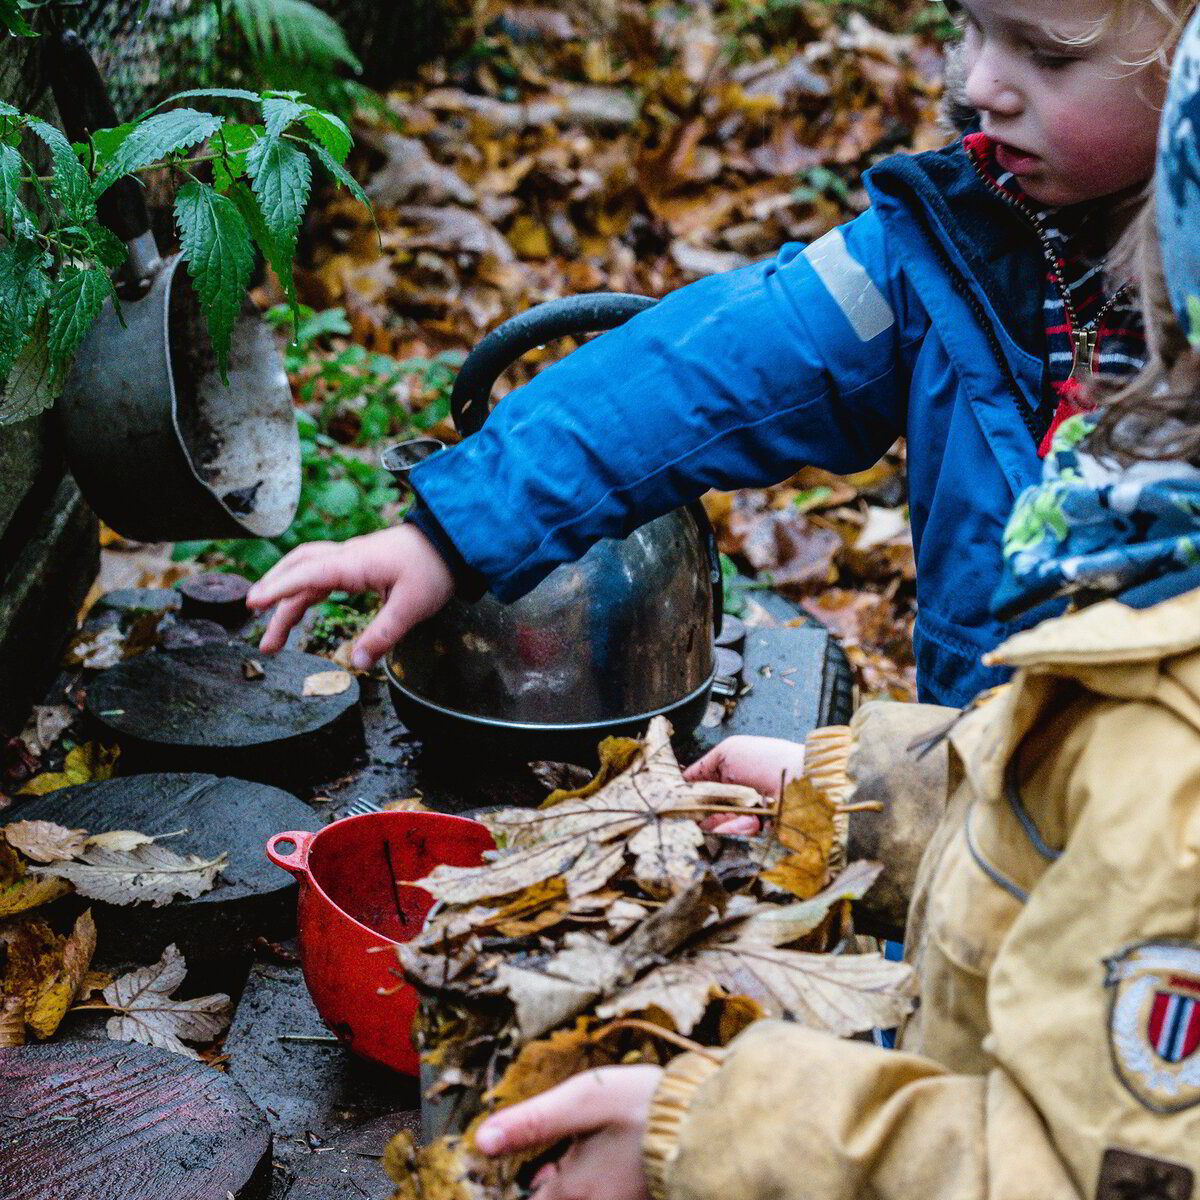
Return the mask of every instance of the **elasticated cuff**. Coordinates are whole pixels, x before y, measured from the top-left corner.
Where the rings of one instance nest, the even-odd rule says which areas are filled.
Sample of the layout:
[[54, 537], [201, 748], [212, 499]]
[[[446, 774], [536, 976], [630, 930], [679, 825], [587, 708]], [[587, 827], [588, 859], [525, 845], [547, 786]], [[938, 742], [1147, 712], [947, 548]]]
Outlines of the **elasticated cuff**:
[[711, 1056], [687, 1052], [669, 1063], [653, 1098], [643, 1144], [643, 1161], [648, 1189], [653, 1200], [668, 1200], [667, 1179], [669, 1170], [679, 1151], [681, 1129], [694, 1094], [721, 1067], [721, 1051], [714, 1051]]

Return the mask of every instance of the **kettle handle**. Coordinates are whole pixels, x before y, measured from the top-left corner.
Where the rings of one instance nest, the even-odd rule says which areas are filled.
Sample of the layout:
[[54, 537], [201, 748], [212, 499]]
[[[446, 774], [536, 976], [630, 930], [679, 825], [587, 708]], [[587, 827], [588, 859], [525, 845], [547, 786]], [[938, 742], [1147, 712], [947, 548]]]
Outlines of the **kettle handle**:
[[[488, 416], [491, 391], [499, 376], [527, 352], [556, 338], [612, 330], [658, 302], [653, 298], [629, 293], [587, 293], [541, 303], [498, 326], [467, 356], [455, 380], [451, 398], [451, 411], [455, 426], [464, 437], [478, 432]], [[695, 522], [705, 551], [713, 600], [713, 624], [716, 637], [720, 635], [723, 621], [723, 577], [715, 533], [703, 505], [697, 500], [687, 506]]]
[[587, 293], [548, 301], [506, 321], [488, 334], [467, 356], [456, 378], [451, 397], [451, 413], [457, 430], [465, 437], [478, 432], [488, 415], [491, 390], [500, 375], [530, 350], [561, 337], [606, 331], [618, 327], [634, 316], [658, 303], [655, 298], [627, 293]]

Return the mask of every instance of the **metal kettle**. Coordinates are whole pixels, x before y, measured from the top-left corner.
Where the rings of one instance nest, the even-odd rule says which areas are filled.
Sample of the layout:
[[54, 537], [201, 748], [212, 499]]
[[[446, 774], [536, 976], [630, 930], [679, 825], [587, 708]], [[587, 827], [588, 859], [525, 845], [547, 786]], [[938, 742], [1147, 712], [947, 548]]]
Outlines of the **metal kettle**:
[[[527, 595], [507, 605], [488, 595], [473, 604], [453, 599], [441, 612], [413, 629], [393, 650], [386, 667], [393, 703], [402, 721], [428, 743], [485, 748], [513, 758], [593, 761], [598, 740], [616, 733], [637, 734], [655, 714], [668, 716], [678, 734], [694, 730], [705, 710], [715, 674], [713, 642], [720, 629], [722, 604], [720, 564], [713, 530], [698, 502], [646, 523], [625, 538], [599, 541], [579, 561], [558, 567]], [[488, 414], [490, 392], [499, 375], [526, 352], [555, 338], [609, 330], [656, 303], [650, 298], [622, 293], [572, 296], [542, 304], [497, 327], [467, 356], [454, 385], [450, 408], [457, 428], [466, 437], [481, 428]], [[388, 448], [382, 463], [402, 484], [417, 463], [444, 448], [433, 438], [420, 438]]]

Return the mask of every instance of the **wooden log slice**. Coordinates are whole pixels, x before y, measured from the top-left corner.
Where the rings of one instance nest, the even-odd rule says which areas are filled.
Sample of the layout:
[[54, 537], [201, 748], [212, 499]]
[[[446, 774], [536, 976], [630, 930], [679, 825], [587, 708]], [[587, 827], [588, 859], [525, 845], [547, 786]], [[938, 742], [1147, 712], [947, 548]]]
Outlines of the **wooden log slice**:
[[264, 849], [268, 837], [286, 830], [318, 830], [323, 824], [313, 810], [289, 793], [259, 783], [194, 774], [151, 774], [116, 778], [67, 788], [19, 804], [6, 817], [46, 820], [95, 833], [127, 828], [154, 835], [184, 831], [164, 844], [173, 850], [209, 859], [225, 851], [230, 857], [214, 888], [194, 899], [180, 898], [158, 909], [144, 903], [125, 908], [95, 903], [94, 911], [103, 941], [129, 958], [155, 960], [165, 945], [174, 940], [189, 960], [224, 955], [260, 934], [272, 938], [288, 936], [294, 930], [295, 880], [266, 859]]
[[210, 772], [305, 789], [316, 780], [341, 774], [362, 745], [358, 681], [351, 678], [347, 689], [335, 695], [304, 695], [307, 678], [338, 669], [325, 658], [286, 650], [273, 657], [263, 656], [242, 643], [198, 645], [146, 653], [105, 671], [88, 687], [87, 708], [89, 715], [122, 744], [122, 771], [173, 770]]
[[294, 1179], [285, 1196], [285, 1200], [365, 1200], [388, 1200], [397, 1190], [382, 1169], [382, 1157], [387, 1144], [396, 1133], [405, 1130], [416, 1135], [419, 1129], [419, 1115], [409, 1110], [378, 1118], [361, 1127], [343, 1132], [317, 1148], [320, 1153], [314, 1153], [301, 1160]]
[[127, 1043], [62, 1043], [0, 1050], [0, 1200], [228, 1200], [261, 1200], [270, 1187], [271, 1137], [266, 1120], [236, 1083], [209, 1067], [164, 1050]]

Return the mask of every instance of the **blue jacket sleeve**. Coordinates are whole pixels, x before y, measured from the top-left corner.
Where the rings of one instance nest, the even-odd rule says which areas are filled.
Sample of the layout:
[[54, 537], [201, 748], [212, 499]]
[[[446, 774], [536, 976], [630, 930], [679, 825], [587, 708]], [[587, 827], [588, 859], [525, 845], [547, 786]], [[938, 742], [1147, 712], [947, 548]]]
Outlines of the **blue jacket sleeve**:
[[503, 400], [477, 435], [419, 465], [410, 476], [415, 490], [464, 559], [500, 599], [514, 599], [532, 588], [556, 565], [579, 558], [597, 539], [620, 536], [714, 487], [723, 489], [774, 484], [806, 464], [846, 473], [871, 466], [905, 429], [910, 352], [928, 328], [928, 318], [892, 256], [873, 210], [808, 247], [786, 245], [774, 259], [686, 286], [619, 328], [596, 338]]

